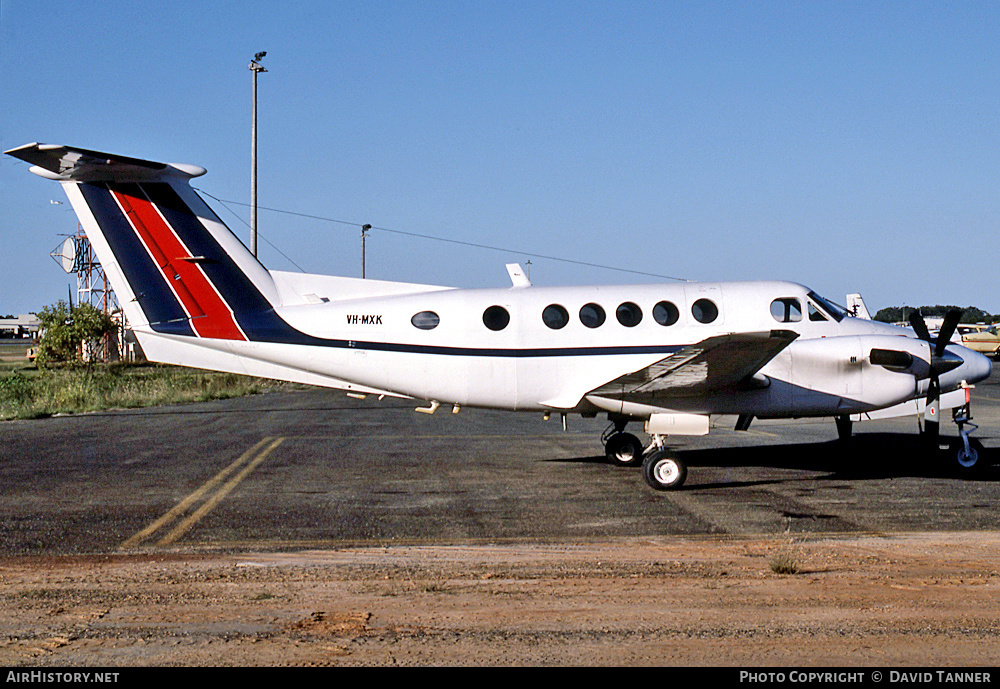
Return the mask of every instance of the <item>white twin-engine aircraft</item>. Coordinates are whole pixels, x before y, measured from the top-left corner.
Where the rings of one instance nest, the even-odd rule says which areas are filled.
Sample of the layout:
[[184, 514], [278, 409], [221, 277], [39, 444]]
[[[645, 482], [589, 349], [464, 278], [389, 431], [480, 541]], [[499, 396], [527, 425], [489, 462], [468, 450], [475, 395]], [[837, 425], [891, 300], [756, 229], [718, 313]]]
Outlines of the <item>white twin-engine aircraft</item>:
[[[736, 429], [745, 430], [754, 418], [834, 417], [841, 437], [850, 436], [852, 420], [924, 413], [925, 431], [937, 443], [940, 411], [951, 407], [960, 432], [954, 459], [965, 471], [980, 465], [981, 445], [968, 437], [968, 386], [989, 376], [992, 364], [985, 356], [949, 342], [960, 315], [953, 312], [934, 340], [918, 315], [912, 321], [913, 331], [855, 317], [802, 285], [779, 281], [535, 288], [514, 268], [511, 288], [466, 289], [274, 271], [264, 268], [189, 185], [189, 180], [206, 172], [199, 166], [159, 163], [65, 146], [30, 144], [6, 152], [33, 165], [30, 171], [62, 184], [149, 360], [339, 388], [354, 394], [376, 394], [430, 401], [424, 412], [446, 405], [562, 414], [607, 415], [611, 423], [602, 438], [609, 461], [622, 465], [642, 464], [644, 478], [655, 490], [678, 488], [686, 478], [686, 466], [664, 448], [664, 436], [707, 434], [712, 415], [736, 415]], [[625, 429], [631, 421], [643, 421], [652, 441], [647, 446]]]

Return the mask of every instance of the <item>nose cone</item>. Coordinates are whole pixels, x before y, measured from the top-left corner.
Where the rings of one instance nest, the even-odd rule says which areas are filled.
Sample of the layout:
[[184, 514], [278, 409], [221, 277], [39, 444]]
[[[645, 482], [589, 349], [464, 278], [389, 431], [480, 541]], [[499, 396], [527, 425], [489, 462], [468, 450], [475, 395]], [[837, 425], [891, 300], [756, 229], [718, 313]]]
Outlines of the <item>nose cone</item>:
[[992, 374], [992, 364], [989, 358], [982, 354], [958, 345], [951, 345], [947, 347], [947, 352], [961, 357], [963, 361], [959, 366], [941, 377], [942, 387], [946, 385], [946, 378], [955, 385], [959, 385], [963, 381], [970, 384], [986, 379]]
[[965, 363], [962, 368], [969, 367], [969, 376], [966, 378], [967, 382], [971, 383], [986, 379], [991, 375], [992, 369], [992, 362], [987, 356], [975, 351], [963, 348], [966, 350], [962, 353]]

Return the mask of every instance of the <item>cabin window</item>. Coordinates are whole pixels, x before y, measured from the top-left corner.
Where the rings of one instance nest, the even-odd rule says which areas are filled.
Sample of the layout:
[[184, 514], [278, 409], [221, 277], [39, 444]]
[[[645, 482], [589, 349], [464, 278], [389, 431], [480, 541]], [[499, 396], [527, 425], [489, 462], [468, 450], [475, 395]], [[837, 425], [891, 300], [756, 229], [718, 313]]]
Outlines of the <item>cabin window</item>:
[[679, 311], [674, 303], [667, 301], [661, 301], [654, 306], [652, 313], [655, 321], [663, 326], [669, 326], [675, 324], [679, 319]]
[[606, 318], [606, 314], [604, 310], [600, 305], [593, 303], [589, 303], [580, 308], [579, 316], [582, 323], [589, 328], [597, 328], [604, 324]]
[[693, 303], [691, 311], [694, 318], [699, 322], [705, 324], [714, 322], [718, 317], [719, 313], [718, 308], [715, 303], [708, 299], [702, 298]]
[[546, 326], [553, 329], [561, 329], [569, 322], [569, 315], [567, 311], [563, 306], [556, 304], [548, 305], [543, 311], [542, 318]]
[[416, 314], [411, 318], [411, 322], [414, 327], [424, 330], [430, 330], [435, 328], [439, 325], [440, 321], [439, 315], [432, 311], [423, 311]]
[[487, 328], [494, 331], [498, 331], [506, 328], [510, 321], [510, 314], [506, 309], [500, 306], [495, 305], [487, 308], [484, 312], [483, 317], [483, 321]]
[[771, 302], [770, 311], [772, 316], [777, 322], [784, 323], [798, 322], [802, 320], [802, 313], [800, 301], [796, 298], [778, 298]]
[[626, 302], [619, 305], [616, 311], [616, 317], [621, 324], [627, 327], [633, 327], [639, 324], [642, 319], [642, 312], [639, 306], [631, 302]]

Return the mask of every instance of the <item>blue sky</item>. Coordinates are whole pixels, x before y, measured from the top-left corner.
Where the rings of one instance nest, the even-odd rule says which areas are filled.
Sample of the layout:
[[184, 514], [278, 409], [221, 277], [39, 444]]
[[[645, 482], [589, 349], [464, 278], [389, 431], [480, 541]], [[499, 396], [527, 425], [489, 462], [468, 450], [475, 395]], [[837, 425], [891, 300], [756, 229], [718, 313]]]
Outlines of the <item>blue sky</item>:
[[[788, 279], [801, 282], [842, 303], [846, 292], [861, 291], [872, 311], [887, 305], [953, 303], [1000, 312], [996, 265], [1000, 193], [1000, 5], [986, 2], [375, 2], [64, 2], [0, 0], [0, 145], [4, 150], [34, 141], [73, 145], [147, 159], [198, 164], [209, 170], [194, 186], [229, 204], [208, 201], [247, 244], [250, 142], [251, 56], [267, 50], [259, 86], [259, 205], [340, 221], [330, 222], [261, 210], [259, 256], [269, 268], [361, 276], [360, 223], [375, 226], [367, 243], [367, 275], [372, 278], [474, 287], [509, 286], [504, 263], [530, 261], [531, 280], [540, 285], [649, 282], [664, 276], [703, 280]], [[78, 225], [59, 186], [28, 174], [26, 165], [4, 155], [0, 161], [0, 314], [30, 312], [66, 296], [70, 279], [48, 255]], [[505, 252], [473, 248], [460, 242], [498, 247]]]

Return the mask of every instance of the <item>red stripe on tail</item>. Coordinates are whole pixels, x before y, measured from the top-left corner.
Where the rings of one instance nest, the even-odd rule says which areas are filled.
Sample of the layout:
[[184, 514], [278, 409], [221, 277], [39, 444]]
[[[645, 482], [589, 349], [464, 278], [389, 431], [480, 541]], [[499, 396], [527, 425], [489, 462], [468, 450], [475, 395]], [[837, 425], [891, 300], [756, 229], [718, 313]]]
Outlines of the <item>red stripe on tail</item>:
[[247, 339], [235, 321], [232, 313], [198, 265], [184, 259], [190, 257], [190, 253], [183, 245], [152, 203], [144, 196], [139, 196], [123, 190], [117, 185], [109, 185], [111, 191], [167, 281], [190, 316], [193, 329], [200, 337], [216, 339], [243, 340]]

